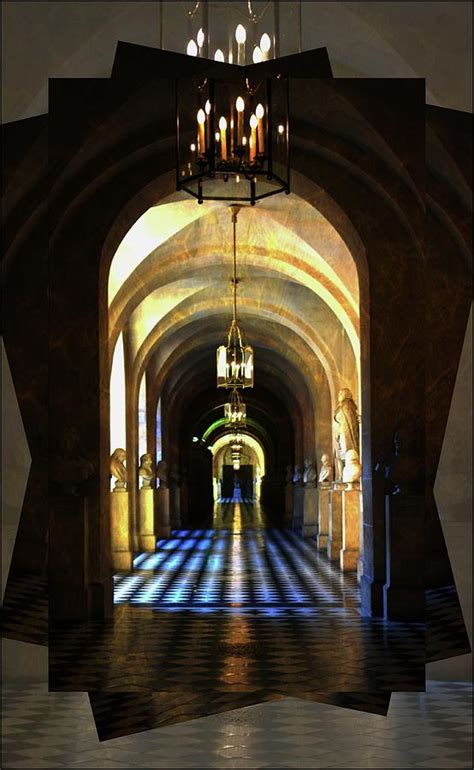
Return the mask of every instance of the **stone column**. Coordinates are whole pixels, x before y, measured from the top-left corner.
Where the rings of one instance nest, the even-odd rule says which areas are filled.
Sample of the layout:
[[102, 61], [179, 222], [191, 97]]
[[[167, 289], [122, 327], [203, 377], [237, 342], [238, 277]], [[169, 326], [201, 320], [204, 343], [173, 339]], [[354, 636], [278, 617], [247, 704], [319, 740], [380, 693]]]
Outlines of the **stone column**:
[[305, 484], [303, 491], [304, 495], [304, 508], [303, 531], [303, 537], [316, 537], [318, 530], [318, 490], [314, 481]]
[[334, 485], [330, 492], [329, 503], [329, 526], [328, 531], [327, 554], [328, 558], [332, 561], [339, 561], [340, 557], [340, 551], [342, 547], [342, 499], [343, 489], [338, 485]]
[[342, 547], [340, 553], [340, 563], [341, 569], [345, 572], [352, 572], [357, 570], [359, 556], [360, 532], [360, 526], [362, 506], [362, 497], [359, 483], [353, 485], [347, 484], [345, 489], [342, 494]]
[[423, 542], [424, 530], [424, 499], [423, 495], [398, 494], [396, 495], [386, 495], [385, 502], [386, 562], [386, 582], [383, 589], [384, 616], [387, 620], [424, 622], [425, 616], [424, 595], [425, 587], [424, 554], [419, 552], [419, 543]]
[[318, 527], [317, 544], [318, 550], [327, 551], [327, 547], [329, 532], [329, 511], [331, 487], [331, 482], [320, 482], [318, 489]]
[[112, 541], [112, 565], [114, 569], [123, 570], [131, 570], [133, 563], [133, 554], [130, 533], [129, 498], [128, 492], [123, 488], [116, 488], [110, 495], [111, 543]]
[[155, 490], [149, 486], [143, 486], [139, 491], [139, 498], [138, 502], [139, 506], [138, 520], [139, 528], [139, 546], [142, 551], [154, 551], [156, 546], [156, 540], [154, 528], [154, 494]]
[[[87, 587], [88, 579], [87, 518], [85, 500], [79, 496], [66, 495], [51, 498], [49, 509], [49, 569], [48, 574], [49, 614], [50, 620], [82, 621], [88, 617], [89, 600]], [[70, 553], [75, 553], [76, 558], [71, 560]]]
[[286, 483], [285, 490], [285, 512], [284, 521], [286, 526], [291, 527], [293, 516], [293, 483], [290, 481]]
[[160, 486], [155, 492], [155, 532], [156, 536], [161, 538], [170, 536], [170, 501], [169, 488], [165, 486]]

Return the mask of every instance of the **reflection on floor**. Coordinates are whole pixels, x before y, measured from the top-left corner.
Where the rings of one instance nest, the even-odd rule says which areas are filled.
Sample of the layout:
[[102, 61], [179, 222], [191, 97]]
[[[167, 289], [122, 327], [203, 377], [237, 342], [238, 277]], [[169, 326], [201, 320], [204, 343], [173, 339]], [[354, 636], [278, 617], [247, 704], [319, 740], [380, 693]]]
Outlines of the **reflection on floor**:
[[156, 553], [137, 556], [133, 573], [116, 575], [114, 619], [110, 622], [71, 627], [50, 628], [50, 687], [56, 690], [97, 690], [117, 693], [153, 691], [164, 693], [190, 693], [190, 717], [203, 716], [202, 702], [235, 694], [254, 703], [280, 695], [310, 698], [317, 693], [364, 693], [382, 690], [424, 690], [425, 630], [422, 624], [388, 624], [381, 620], [362, 618], [358, 610], [358, 589], [354, 578], [344, 576], [316, 551], [314, 544], [286, 531], [243, 528], [244, 506], [222, 506], [209, 530], [174, 533], [173, 537], [160, 543]]
[[388, 717], [347, 710], [291, 698], [258, 705], [99, 743], [86, 693], [48, 693], [46, 685], [5, 687], [3, 706], [3, 768], [99, 768], [103, 767], [128, 768], [358, 768], [472, 768], [472, 735], [471, 690], [469, 684], [427, 683], [427, 693], [393, 693]]
[[[202, 613], [215, 611], [239, 614], [247, 613], [277, 617], [318, 612], [323, 609], [343, 616], [350, 609], [353, 615], [358, 603], [357, 581], [351, 576], [342, 577], [337, 571], [332, 570], [325, 557], [318, 553], [315, 541], [304, 541], [291, 532], [272, 529], [246, 529], [246, 520], [251, 518], [252, 506], [235, 505], [219, 506], [214, 529], [173, 531], [170, 539], [159, 540], [155, 554], [142, 553], [134, 559], [134, 573], [115, 575], [114, 600], [116, 604], [146, 605], [167, 611], [188, 610]], [[262, 519], [258, 517], [255, 525], [263, 526]], [[231, 523], [232, 529], [224, 528]]]

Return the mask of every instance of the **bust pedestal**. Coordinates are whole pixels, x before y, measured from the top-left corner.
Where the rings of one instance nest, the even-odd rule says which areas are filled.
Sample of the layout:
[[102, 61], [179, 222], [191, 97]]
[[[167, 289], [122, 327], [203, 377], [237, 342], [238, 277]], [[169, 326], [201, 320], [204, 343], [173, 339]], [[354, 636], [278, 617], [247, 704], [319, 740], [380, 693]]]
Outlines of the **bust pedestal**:
[[329, 527], [329, 507], [331, 486], [331, 482], [320, 482], [318, 488], [318, 527], [317, 544], [318, 550], [325, 551], [327, 550]]
[[142, 551], [155, 551], [156, 541], [154, 529], [154, 489], [150, 487], [142, 487], [139, 491], [139, 501], [138, 499], [139, 509], [138, 521], [139, 529], [139, 546]]
[[299, 483], [293, 484], [293, 516], [292, 520], [293, 524], [293, 529], [300, 531], [302, 530], [304, 522], [304, 487]]
[[348, 485], [342, 494], [342, 547], [340, 553], [340, 563], [341, 569], [345, 572], [357, 570], [359, 554], [361, 507], [362, 500], [359, 485], [352, 487], [352, 485]]
[[123, 488], [119, 488], [110, 493], [111, 542], [112, 544], [112, 565], [114, 569], [123, 570], [132, 570], [133, 557], [130, 534], [129, 503], [129, 496], [127, 491]]
[[171, 481], [168, 492], [169, 492], [169, 510], [170, 524], [173, 529], [179, 529], [181, 525], [181, 517], [180, 494], [180, 487], [178, 483]]
[[342, 547], [342, 500], [343, 490], [340, 486], [335, 486], [330, 490], [329, 501], [329, 525], [328, 530], [327, 553], [328, 558], [332, 561], [339, 561], [340, 557], [340, 551]]
[[303, 537], [316, 537], [318, 529], [318, 490], [314, 482], [304, 486], [304, 509], [303, 532]]
[[157, 537], [166, 538], [170, 536], [170, 509], [169, 488], [161, 486], [155, 491], [155, 533]]
[[285, 516], [284, 520], [286, 525], [291, 528], [291, 526], [293, 515], [293, 485], [291, 481], [286, 483], [285, 490]]

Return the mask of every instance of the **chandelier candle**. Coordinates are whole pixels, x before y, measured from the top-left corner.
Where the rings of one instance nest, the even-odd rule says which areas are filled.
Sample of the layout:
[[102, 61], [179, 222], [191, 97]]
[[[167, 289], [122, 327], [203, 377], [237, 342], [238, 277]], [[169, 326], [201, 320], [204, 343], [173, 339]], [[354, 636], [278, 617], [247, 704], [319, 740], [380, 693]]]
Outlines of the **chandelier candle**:
[[201, 107], [197, 114], [198, 132], [198, 154], [203, 155], [205, 154], [206, 147], [205, 140], [205, 128], [206, 116], [204, 111]]
[[223, 161], [227, 160], [227, 124], [226, 117], [222, 116], [219, 122], [220, 135], [221, 151], [221, 157]]
[[237, 145], [242, 145], [243, 129], [243, 125], [245, 104], [243, 99], [240, 95], [236, 100], [237, 120]]
[[258, 121], [258, 153], [265, 153], [264, 132], [264, 125], [263, 121], [265, 113], [263, 105], [260, 102], [257, 106], [255, 114]]

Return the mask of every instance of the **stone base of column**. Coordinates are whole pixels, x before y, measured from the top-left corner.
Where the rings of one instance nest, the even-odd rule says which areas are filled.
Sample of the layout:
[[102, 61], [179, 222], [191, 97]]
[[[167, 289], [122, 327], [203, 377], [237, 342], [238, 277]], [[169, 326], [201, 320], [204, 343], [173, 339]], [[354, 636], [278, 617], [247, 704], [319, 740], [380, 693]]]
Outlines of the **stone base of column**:
[[345, 489], [342, 493], [342, 547], [340, 553], [340, 567], [345, 572], [356, 572], [359, 558], [360, 526], [362, 500], [360, 489], [353, 489]]
[[327, 551], [328, 536], [329, 528], [329, 503], [331, 484], [326, 482], [320, 482], [318, 489], [318, 527], [317, 544], [318, 550]]
[[133, 555], [130, 536], [129, 503], [129, 494], [124, 490], [111, 492], [110, 497], [111, 541], [112, 545], [112, 565], [113, 569], [124, 570], [131, 570], [133, 565]]
[[295, 484], [293, 487], [293, 515], [292, 519], [293, 527], [296, 531], [302, 531], [304, 522], [304, 488]]
[[388, 495], [385, 499], [386, 570], [386, 583], [383, 590], [384, 616], [387, 620], [417, 622], [424, 622], [425, 612], [424, 598], [425, 584], [425, 577], [422, 558], [425, 538], [425, 501], [423, 495], [402, 494], [396, 495]]
[[170, 497], [169, 510], [170, 524], [171, 528], [176, 529], [180, 529], [181, 525], [181, 518], [180, 495], [180, 487], [177, 485], [172, 485], [169, 490]]
[[102, 582], [91, 583], [89, 586], [89, 616], [93, 619], [101, 620], [113, 617], [113, 579], [111, 575]]
[[390, 621], [424, 622], [425, 618], [425, 593], [423, 589], [411, 587], [384, 585], [383, 592], [384, 617]]
[[142, 551], [155, 551], [156, 543], [156, 539], [154, 531], [154, 494], [155, 490], [152, 488], [143, 488], [139, 490], [139, 514], [138, 518], [139, 530], [139, 546]]
[[372, 579], [369, 575], [363, 574], [360, 581], [361, 605], [361, 615], [368, 617], [383, 617], [384, 610], [383, 603], [383, 598], [384, 584], [380, 581]]
[[305, 485], [304, 490], [304, 508], [303, 531], [303, 537], [316, 537], [318, 530], [318, 489], [314, 486]]
[[293, 517], [293, 484], [290, 482], [286, 484], [285, 491], [285, 512], [284, 521], [287, 526], [291, 526], [292, 521]]
[[329, 527], [327, 547], [327, 556], [332, 561], [339, 561], [342, 544], [342, 498], [343, 490], [334, 488], [330, 491], [329, 518]]
[[85, 500], [78, 496], [66, 496], [50, 498], [48, 530], [49, 534], [49, 558], [48, 573], [49, 617], [52, 622], [86, 621], [89, 615], [87, 523]]
[[161, 486], [156, 490], [155, 499], [155, 533], [157, 537], [166, 538], [170, 536], [170, 515], [169, 488]]

